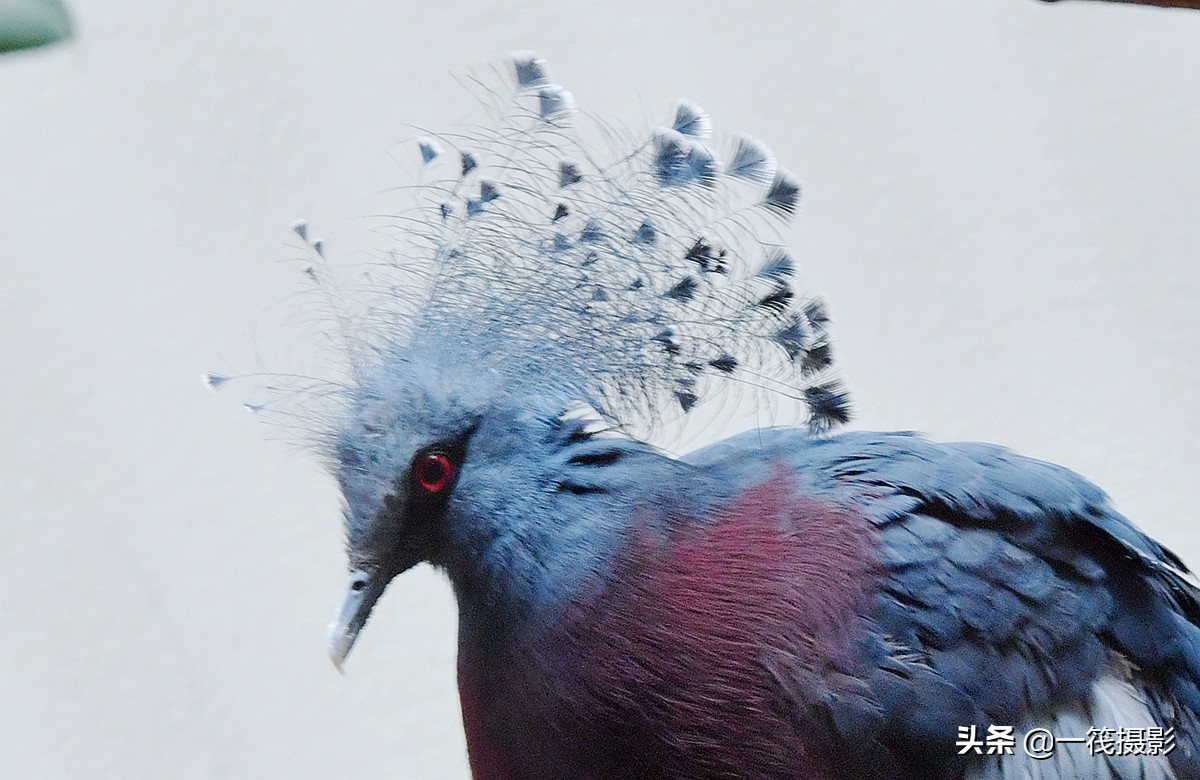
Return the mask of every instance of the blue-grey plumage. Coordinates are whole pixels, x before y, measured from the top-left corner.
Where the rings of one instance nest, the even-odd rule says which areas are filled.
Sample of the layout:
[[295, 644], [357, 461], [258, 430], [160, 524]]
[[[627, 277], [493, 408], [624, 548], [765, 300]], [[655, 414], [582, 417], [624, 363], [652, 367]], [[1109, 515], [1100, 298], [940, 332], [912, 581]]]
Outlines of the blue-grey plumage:
[[[833, 361], [825, 307], [795, 288], [796, 260], [775, 238], [770, 221], [795, 214], [800, 188], [760, 140], [742, 136], [724, 163], [709, 142], [712, 122], [696, 104], [681, 100], [671, 121], [604, 164], [571, 130], [575, 103], [536, 55], [523, 51], [512, 60], [518, 94], [496, 128], [473, 136], [418, 141], [423, 165], [449, 160], [450, 178], [421, 187], [429, 202], [405, 226], [424, 247], [422, 284], [401, 301], [391, 285], [369, 320], [345, 328], [351, 370], [330, 453], [345, 499], [350, 590], [330, 632], [330, 654], [340, 668], [390, 580], [420, 562], [431, 562], [450, 576], [460, 608], [459, 677], [472, 772], [478, 780], [591, 778], [815, 780], [819, 778], [1200, 778], [1200, 590], [1182, 562], [1115, 512], [1099, 489], [1067, 470], [984, 444], [934, 444], [912, 434], [833, 433], [847, 415], [845, 392], [829, 377]], [[688, 414], [736, 386], [764, 388], [805, 402], [809, 426], [751, 431], [679, 459], [631, 435], [673, 414]], [[1108, 756], [1065, 744], [1048, 760], [960, 751], [959, 730], [998, 725], [1082, 737], [1089, 728], [1174, 730], [1174, 750], [1168, 755]]]
[[[495, 407], [488, 394], [443, 395], [424, 386], [432, 378], [415, 369], [372, 401], [343, 441], [341, 478], [349, 501], [351, 561], [369, 596], [351, 595], [354, 612], [363, 616], [391, 576], [424, 559], [447, 571], [459, 600], [461, 686], [474, 772], [479, 778], [619, 778], [1023, 777], [1031, 766], [1053, 777], [1196, 777], [1200, 594], [1182, 563], [1113, 510], [1099, 489], [1067, 470], [983, 444], [932, 444], [915, 435], [858, 433], [818, 436], [796, 429], [755, 430], [675, 460], [632, 438], [591, 433], [587, 421], [562, 416], [559, 404], [528, 397]], [[1062, 745], [1053, 761], [957, 754], [959, 727], [1055, 728], [1062, 737], [1080, 737], [1092, 728], [1176, 730], [1171, 756], [1091, 756], [1080, 746]], [[452, 483], [420, 476], [421, 458], [432, 450], [451, 455]], [[634, 761], [650, 744], [658, 757], [651, 766]], [[339, 663], [349, 647], [333, 647]]]

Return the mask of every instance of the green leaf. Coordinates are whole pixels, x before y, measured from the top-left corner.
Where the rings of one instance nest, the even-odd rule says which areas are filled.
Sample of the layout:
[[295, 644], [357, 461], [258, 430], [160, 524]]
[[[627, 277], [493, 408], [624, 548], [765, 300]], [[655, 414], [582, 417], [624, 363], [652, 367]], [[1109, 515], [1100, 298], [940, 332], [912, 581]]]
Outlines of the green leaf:
[[67, 38], [71, 32], [70, 21], [65, 9], [59, 0], [0, 0], [0, 53], [41, 46]]

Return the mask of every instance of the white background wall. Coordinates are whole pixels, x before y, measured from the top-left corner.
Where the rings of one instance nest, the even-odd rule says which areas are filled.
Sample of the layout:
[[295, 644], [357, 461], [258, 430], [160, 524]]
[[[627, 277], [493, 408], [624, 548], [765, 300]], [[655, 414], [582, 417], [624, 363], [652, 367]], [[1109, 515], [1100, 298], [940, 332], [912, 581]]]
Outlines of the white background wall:
[[1200, 14], [1105, 4], [990, 0], [793, 0], [770, 4], [629, 1], [497, 3], [72, 2], [79, 37], [69, 46], [0, 59], [0, 766], [6, 778], [466, 778], [454, 680], [454, 606], [444, 581], [422, 569], [392, 587], [341, 678], [328, 665], [322, 635], [343, 584], [339, 498], [319, 467], [238, 409], [237, 392], [214, 397], [196, 380], [203, 369], [268, 365], [306, 334], [276, 335], [274, 311], [297, 288], [291, 220], [312, 218], [336, 256], [354, 256], [380, 190], [401, 183], [412, 124], [443, 130], [478, 111], [454, 76], [486, 71], [513, 48], [537, 48], [586, 110], [631, 122], [665, 119], [676, 96], [689, 95], [711, 111], [718, 129], [762, 136], [804, 183], [805, 204], [787, 238], [804, 263], [803, 280], [830, 298], [843, 373], [857, 398], [858, 428], [919, 429], [938, 439], [989, 439], [1077, 469], [1097, 482], [1141, 525], [1200, 566], [1194, 499], [1200, 455], [1200, 344], [1194, 314], [1200, 299]]

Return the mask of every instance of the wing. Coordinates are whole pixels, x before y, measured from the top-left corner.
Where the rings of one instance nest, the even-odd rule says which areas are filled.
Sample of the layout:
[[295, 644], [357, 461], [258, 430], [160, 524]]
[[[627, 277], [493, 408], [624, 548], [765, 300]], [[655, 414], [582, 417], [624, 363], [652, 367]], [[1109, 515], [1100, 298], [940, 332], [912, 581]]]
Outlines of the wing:
[[[792, 463], [801, 488], [835, 501], [851, 501], [875, 525], [880, 542], [881, 574], [855, 662], [832, 674], [823, 698], [830, 736], [854, 776], [988, 777], [1029, 776], [1038, 777], [1171, 777], [1165, 759], [1092, 757], [1084, 745], [1060, 745], [1051, 760], [1021, 769], [1021, 733], [1037, 725], [1062, 737], [1085, 737], [1088, 728], [1173, 727], [1177, 740], [1169, 761], [1178, 777], [1200, 777], [1200, 590], [1182, 562], [1112, 509], [1100, 489], [1068, 470], [983, 444], [936, 445], [910, 434], [851, 434], [797, 443], [794, 433], [762, 440]], [[1015, 756], [984, 758], [958, 755], [958, 727], [975, 725], [981, 737], [989, 724], [1015, 726]]]

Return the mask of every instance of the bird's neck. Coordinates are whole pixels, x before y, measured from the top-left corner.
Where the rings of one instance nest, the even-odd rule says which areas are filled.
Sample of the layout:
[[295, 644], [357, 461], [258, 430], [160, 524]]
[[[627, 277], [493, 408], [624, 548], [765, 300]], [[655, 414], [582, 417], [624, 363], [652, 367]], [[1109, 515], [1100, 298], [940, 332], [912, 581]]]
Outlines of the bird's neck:
[[552, 622], [581, 593], [608, 578], [615, 557], [635, 528], [656, 522], [653, 516], [663, 506], [680, 506], [694, 501], [697, 494], [689, 485], [693, 469], [634, 440], [526, 441], [523, 460], [509, 460], [488, 479], [472, 486], [474, 499], [459, 510], [439, 564], [449, 575], [458, 599], [464, 635], [483, 641], [496, 625], [515, 630], [523, 624]]
[[[485, 544], [466, 548], [449, 557], [443, 566], [454, 588], [459, 609], [461, 640], [486, 644], [508, 638], [498, 635], [502, 628], [505, 635], [531, 625], [551, 623], [589, 585], [603, 579], [625, 531], [622, 518], [606, 513], [542, 513], [530, 524], [530, 514], [517, 510], [512, 515], [496, 517], [497, 525], [508, 529]], [[517, 532], [523, 525], [529, 533]]]

